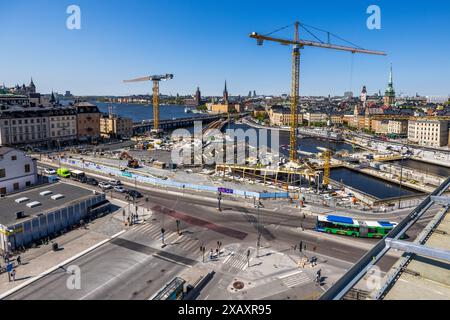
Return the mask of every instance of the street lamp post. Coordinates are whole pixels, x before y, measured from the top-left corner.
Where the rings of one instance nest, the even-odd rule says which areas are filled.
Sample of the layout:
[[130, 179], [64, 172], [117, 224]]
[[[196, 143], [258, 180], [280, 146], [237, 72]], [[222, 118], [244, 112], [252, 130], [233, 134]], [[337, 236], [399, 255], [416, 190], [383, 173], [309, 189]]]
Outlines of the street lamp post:
[[218, 211], [222, 211], [221, 206], [222, 194], [219, 190], [218, 197]]

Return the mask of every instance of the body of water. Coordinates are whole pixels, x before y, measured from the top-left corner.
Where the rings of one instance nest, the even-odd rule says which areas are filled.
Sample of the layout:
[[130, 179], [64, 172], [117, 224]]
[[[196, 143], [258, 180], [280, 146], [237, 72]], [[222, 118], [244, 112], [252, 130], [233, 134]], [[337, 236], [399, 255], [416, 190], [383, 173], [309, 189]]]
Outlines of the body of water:
[[[426, 173], [433, 174], [444, 177], [446, 177], [450, 176], [450, 168], [437, 165], [409, 159], [405, 159], [404, 161], [403, 159], [403, 166], [406, 167], [418, 170]], [[401, 165], [402, 161], [400, 160], [401, 161], [396, 161], [390, 163], [394, 163], [397, 165]]]
[[[311, 153], [318, 153], [322, 152], [317, 147], [328, 148], [332, 150], [337, 151], [343, 150], [352, 151], [353, 149], [352, 145], [347, 143], [331, 141], [322, 140], [314, 138], [298, 138], [297, 142], [298, 144], [298, 150]], [[289, 152], [290, 136], [289, 132], [283, 131], [275, 131], [267, 130], [267, 143], [261, 142], [271, 148], [271, 134], [274, 133], [279, 135], [279, 139], [280, 153], [281, 154], [287, 157], [289, 156]], [[264, 129], [257, 129], [245, 124], [232, 124], [228, 127], [231, 129], [241, 129], [245, 131], [249, 129], [260, 130]], [[305, 156], [300, 154], [300, 158]], [[260, 144], [259, 139], [257, 144]], [[227, 127], [223, 129], [227, 129]]]
[[394, 183], [389, 182], [364, 174], [345, 168], [331, 169], [330, 178], [338, 182], [342, 182], [346, 185], [356, 189], [380, 199], [386, 199], [394, 197], [414, 195], [415, 194], [419, 194], [419, 192], [405, 187], [400, 188], [400, 186]]
[[[101, 112], [105, 113], [109, 113], [109, 107], [112, 106], [115, 114], [125, 117], [131, 118], [135, 122], [140, 122], [143, 120], [153, 120], [153, 105], [131, 104], [123, 104], [111, 103], [95, 102]], [[185, 106], [179, 105], [160, 105], [160, 119], [164, 120], [176, 118], [185, 118], [192, 117], [201, 116], [201, 114], [185, 113]]]

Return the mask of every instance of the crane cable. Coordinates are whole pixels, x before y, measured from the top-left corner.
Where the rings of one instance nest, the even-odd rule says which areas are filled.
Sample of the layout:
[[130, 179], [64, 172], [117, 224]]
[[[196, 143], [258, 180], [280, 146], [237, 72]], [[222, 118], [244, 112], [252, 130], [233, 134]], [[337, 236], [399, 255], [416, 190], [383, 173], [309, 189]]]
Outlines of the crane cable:
[[[317, 31], [326, 33], [328, 38], [327, 42], [326, 43], [331, 44], [330, 41], [330, 36], [332, 36], [339, 40], [340, 40], [356, 48], [361, 50], [365, 50], [364, 48], [358, 45], [339, 36], [333, 33], [326, 30], [322, 29], [312, 26], [299, 22], [299, 24], [306, 32], [312, 36], [318, 41], [321, 43], [325, 43], [324, 41], [323, 41], [310, 30], [307, 28], [313, 29]], [[269, 33], [265, 34], [265, 36], [268, 36], [278, 32], [286, 29], [296, 24], [294, 23], [277, 29]]]

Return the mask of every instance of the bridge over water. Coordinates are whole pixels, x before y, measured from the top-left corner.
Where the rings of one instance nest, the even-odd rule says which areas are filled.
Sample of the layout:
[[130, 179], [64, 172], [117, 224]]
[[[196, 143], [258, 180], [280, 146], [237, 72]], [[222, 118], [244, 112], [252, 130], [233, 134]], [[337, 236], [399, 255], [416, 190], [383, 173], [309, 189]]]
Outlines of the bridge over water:
[[[164, 130], [170, 130], [180, 128], [193, 126], [195, 121], [200, 121], [204, 124], [210, 123], [226, 117], [226, 115], [217, 114], [219, 115], [208, 115], [192, 117], [161, 120], [159, 122], [159, 127]], [[135, 135], [139, 134], [143, 134], [150, 131], [154, 128], [154, 120], [144, 120], [146, 121], [138, 122], [133, 124], [133, 134]]]

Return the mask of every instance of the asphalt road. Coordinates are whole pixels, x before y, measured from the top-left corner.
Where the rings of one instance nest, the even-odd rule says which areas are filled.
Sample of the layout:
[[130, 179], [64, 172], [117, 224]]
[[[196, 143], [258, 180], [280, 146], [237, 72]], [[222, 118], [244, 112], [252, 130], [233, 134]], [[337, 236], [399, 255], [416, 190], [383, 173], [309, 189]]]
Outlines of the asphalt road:
[[[259, 230], [262, 236], [262, 245], [269, 245], [276, 250], [286, 252], [290, 250], [301, 241], [306, 245], [309, 252], [315, 247], [317, 254], [352, 263], [356, 262], [368, 251], [363, 246], [374, 245], [377, 240], [359, 239], [302, 232], [300, 226], [306, 229], [312, 229], [315, 224], [315, 218], [298, 216], [245, 206], [241, 203], [223, 205], [221, 213], [217, 210], [215, 202], [204, 198], [190, 199], [175, 197], [160, 190], [149, 191], [139, 190], [144, 194], [144, 198], [139, 200], [139, 205], [148, 206], [154, 213], [152, 219], [143, 224], [136, 226], [117, 238], [69, 264], [79, 266], [81, 273], [81, 290], [69, 290], [66, 283], [70, 275], [64, 270], [70, 266], [65, 266], [36, 281], [30, 285], [9, 296], [8, 299], [148, 299], [181, 272], [191, 266], [202, 263], [199, 248], [205, 246], [209, 249], [215, 248], [216, 242], [220, 240], [224, 246], [237, 243], [255, 247]], [[176, 220], [181, 220], [182, 241], [174, 237], [168, 243], [168, 247], [161, 251], [161, 241], [158, 234], [161, 226], [173, 234], [177, 231]], [[383, 271], [388, 271], [398, 258], [387, 256], [378, 264]], [[124, 194], [113, 193], [115, 198], [124, 199]], [[149, 203], [145, 202], [145, 196], [149, 196]], [[190, 247], [183, 247], [183, 243], [188, 243]], [[419, 226], [416, 231], [421, 231]], [[150, 229], [154, 232], [150, 235]]]

